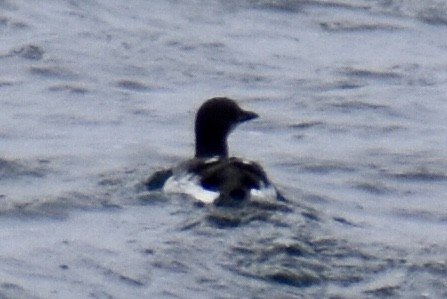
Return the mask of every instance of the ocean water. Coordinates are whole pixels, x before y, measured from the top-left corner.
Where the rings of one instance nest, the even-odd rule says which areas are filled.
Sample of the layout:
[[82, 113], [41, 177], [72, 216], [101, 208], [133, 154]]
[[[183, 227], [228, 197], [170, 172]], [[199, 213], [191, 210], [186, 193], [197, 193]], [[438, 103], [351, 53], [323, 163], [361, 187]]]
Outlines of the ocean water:
[[[46, 0], [42, 1], [0, 0], [0, 298], [447, 298], [447, 98], [447, 2], [406, 0], [331, 0], [155, 1]], [[262, 117], [239, 127], [229, 138], [230, 154], [259, 161], [289, 202], [276, 205], [254, 205], [240, 210], [198, 206], [188, 197], [146, 192], [140, 184], [156, 170], [177, 164], [193, 154], [193, 120], [196, 109], [207, 97], [230, 96]]]

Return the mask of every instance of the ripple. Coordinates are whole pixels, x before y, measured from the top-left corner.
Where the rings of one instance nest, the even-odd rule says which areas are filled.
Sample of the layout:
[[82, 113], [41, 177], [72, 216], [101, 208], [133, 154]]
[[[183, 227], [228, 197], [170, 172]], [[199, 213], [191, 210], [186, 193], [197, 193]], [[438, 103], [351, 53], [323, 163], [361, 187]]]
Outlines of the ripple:
[[398, 208], [393, 211], [393, 214], [399, 217], [400, 217], [413, 220], [421, 221], [431, 223], [441, 223], [446, 222], [447, 216], [446, 212], [440, 211], [429, 211], [417, 209], [411, 209], [413, 210], [402, 208]]
[[445, 181], [447, 180], [447, 175], [444, 173], [440, 172], [436, 172], [426, 169], [422, 168], [417, 170], [411, 170], [397, 173], [393, 173], [387, 174], [391, 177], [395, 179], [406, 181], [432, 182]]
[[288, 0], [284, 1], [276, 1], [256, 0], [249, 1], [259, 8], [274, 10], [289, 12], [301, 12], [303, 8], [303, 4], [299, 1]]
[[391, 70], [380, 70], [364, 69], [348, 67], [344, 67], [346, 68], [343, 68], [339, 71], [340, 73], [351, 77], [358, 78], [378, 80], [386, 80], [386, 81], [399, 79], [399, 80], [403, 78], [403, 75], [401, 73]]
[[333, 21], [331, 22], [321, 22], [320, 25], [322, 29], [328, 32], [355, 32], [376, 31], [395, 31], [403, 28], [390, 24], [374, 23], [355, 23], [347, 21]]
[[442, 26], [446, 26], [447, 24], [446, 8], [444, 4], [444, 7], [430, 7], [419, 12], [418, 14], [418, 18], [424, 22], [433, 25]]
[[154, 89], [155, 88], [151, 87], [150, 86], [140, 82], [132, 80], [130, 80], [124, 79], [126, 80], [121, 80], [117, 82], [116, 81], [116, 86], [123, 89], [134, 91], [142, 92], [146, 91], [150, 91]]
[[287, 285], [292, 287], [305, 288], [322, 282], [323, 278], [321, 274], [324, 272], [325, 266], [320, 263], [309, 246], [301, 242], [292, 240], [288, 241], [276, 241], [274, 245], [264, 246], [272, 241], [267, 240], [259, 240], [255, 243], [248, 243], [242, 242], [237, 246], [233, 247], [230, 254], [236, 261], [238, 268], [233, 270], [242, 275], [269, 281], [275, 283]]
[[75, 79], [78, 77], [76, 74], [69, 70], [59, 66], [54, 65], [52, 66], [32, 66], [29, 70], [31, 74], [41, 77], [51, 79]]
[[28, 28], [29, 27], [26, 23], [18, 21], [11, 20], [10, 18], [6, 17], [0, 16], [0, 28], [5, 27], [5, 28], [20, 29]]
[[54, 92], [62, 92], [66, 91], [75, 94], [83, 95], [89, 92], [90, 91], [86, 88], [81, 86], [70, 85], [68, 84], [64, 84], [62, 85], [57, 85], [49, 87], [48, 90]]
[[140, 287], [145, 286], [147, 282], [143, 279], [137, 276], [133, 277], [132, 274], [127, 271], [119, 270], [115, 269], [108, 264], [101, 264], [96, 260], [90, 259], [86, 259], [85, 262], [87, 266], [93, 269], [91, 270], [101, 273], [107, 279], [122, 284], [135, 287]]
[[254, 201], [246, 204], [243, 208], [237, 207], [219, 207], [211, 206], [208, 213], [205, 217], [207, 224], [213, 227], [224, 229], [237, 227], [247, 225], [253, 222], [261, 222], [270, 223], [280, 227], [289, 226], [287, 223], [276, 217], [275, 213], [288, 213], [292, 212], [292, 209], [283, 203], [263, 203]]
[[288, 128], [295, 129], [303, 130], [311, 128], [318, 126], [320, 126], [324, 125], [324, 122], [320, 121], [304, 121], [306, 122], [301, 122], [296, 124], [292, 124], [288, 126], [290, 127]]
[[343, 217], [334, 217], [333, 220], [341, 224], [348, 226], [354, 227], [358, 227], [360, 226], [350, 221]]
[[102, 196], [97, 196], [86, 193], [76, 192], [68, 192], [64, 195], [53, 197], [32, 198], [22, 202], [16, 202], [0, 209], [0, 214], [11, 217], [27, 219], [34, 218], [66, 219], [74, 210], [84, 210], [99, 209], [99, 208], [112, 210], [121, 208], [120, 206], [106, 199]]
[[395, 116], [398, 114], [392, 108], [386, 105], [372, 103], [363, 101], [355, 100], [346, 101], [331, 103], [329, 106], [347, 113], [351, 113], [357, 111], [373, 112], [382, 114], [390, 116]]
[[8, 22], [8, 18], [4, 17], [0, 17], [0, 26], [4, 26], [3, 27], [7, 26]]
[[370, 6], [362, 3], [358, 3], [353, 1], [349, 2], [345, 1], [338, 1], [334, 0], [330, 1], [305, 1], [287, 0], [283, 1], [261, 0], [253, 0], [248, 1], [256, 7], [262, 8], [280, 11], [289, 12], [302, 12], [305, 7], [312, 6], [333, 9], [363, 10], [370, 8]]
[[9, 179], [15, 179], [23, 176], [34, 177], [39, 178], [45, 176], [49, 170], [45, 166], [46, 162], [40, 162], [35, 166], [25, 166], [22, 162], [18, 161], [13, 161], [2, 159], [0, 157], [0, 180]]
[[336, 172], [341, 172], [348, 173], [355, 172], [357, 169], [343, 162], [333, 161], [328, 161], [320, 160], [322, 161], [314, 160], [309, 160], [307, 161], [289, 161], [279, 164], [283, 167], [292, 168], [297, 168], [297, 167], [301, 169], [305, 172], [323, 174], [328, 174]]
[[371, 294], [379, 298], [391, 297], [397, 295], [397, 291], [401, 290], [399, 286], [383, 286], [385, 287], [375, 288], [377, 289], [367, 290], [363, 292], [366, 294]]
[[370, 194], [377, 195], [383, 195], [391, 192], [391, 189], [379, 182], [360, 182], [354, 184], [354, 188], [365, 192]]
[[13, 86], [15, 84], [14, 82], [6, 81], [0, 81], [0, 88], [3, 87]]
[[446, 261], [427, 261], [429, 262], [425, 262], [422, 266], [423, 269], [428, 272], [433, 274], [445, 277], [447, 277], [447, 265]]
[[311, 271], [307, 271], [299, 269], [290, 270], [292, 269], [277, 268], [279, 269], [270, 269], [269, 272], [265, 274], [266, 278], [273, 281], [281, 284], [285, 284], [296, 287], [307, 287], [320, 283], [321, 279], [317, 274]]
[[13, 283], [9, 283], [6, 279], [3, 279], [3, 281], [0, 285], [0, 298], [31, 298], [29, 299], [37, 298], [39, 298], [32, 294], [34, 293], [25, 289], [21, 286], [17, 284]]
[[40, 46], [35, 45], [29, 44], [31, 45], [26, 45], [19, 48], [14, 49], [10, 51], [9, 56], [17, 56], [25, 59], [38, 61], [42, 59], [45, 52], [44, 51]]
[[24, 29], [29, 27], [28, 24], [18, 21], [11, 20], [10, 18], [0, 16], [0, 28], [5, 27], [5, 28], [20, 29]]

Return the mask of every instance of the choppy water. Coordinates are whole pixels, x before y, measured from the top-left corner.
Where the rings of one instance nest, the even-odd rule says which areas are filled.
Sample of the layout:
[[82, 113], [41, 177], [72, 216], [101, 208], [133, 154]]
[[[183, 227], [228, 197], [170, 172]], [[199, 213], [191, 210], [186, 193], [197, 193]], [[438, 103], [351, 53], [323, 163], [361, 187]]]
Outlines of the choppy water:
[[[0, 298], [447, 298], [447, 199], [447, 102], [445, 98], [447, 87], [447, 2], [406, 0], [372, 1], [150, 1], [48, 0], [36, 2], [0, 0]], [[230, 153], [259, 161], [289, 200], [287, 204], [251, 206], [239, 211], [197, 206], [187, 198], [150, 194], [139, 187], [142, 180], [161, 167], [172, 165], [193, 155], [193, 113], [204, 99], [223, 95], [234, 97], [242, 106], [260, 113], [261, 119], [239, 127], [230, 139]]]

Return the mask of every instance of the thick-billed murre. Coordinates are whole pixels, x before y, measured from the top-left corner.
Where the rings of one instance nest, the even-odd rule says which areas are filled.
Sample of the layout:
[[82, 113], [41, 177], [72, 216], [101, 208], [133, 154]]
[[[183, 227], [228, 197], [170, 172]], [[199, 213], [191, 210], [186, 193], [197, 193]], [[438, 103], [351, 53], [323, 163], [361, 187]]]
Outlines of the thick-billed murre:
[[270, 182], [261, 166], [255, 162], [228, 156], [227, 138], [231, 131], [239, 124], [259, 117], [256, 113], [241, 109], [233, 99], [222, 97], [217, 97], [208, 100], [200, 107], [196, 115], [195, 124], [195, 157], [182, 163], [174, 168], [157, 171], [145, 183], [148, 190], [154, 190], [161, 189], [168, 193], [182, 193], [187, 194], [204, 203], [213, 203], [217, 205], [232, 206], [240, 204], [254, 198], [266, 198], [272, 200], [284, 200], [284, 198]]

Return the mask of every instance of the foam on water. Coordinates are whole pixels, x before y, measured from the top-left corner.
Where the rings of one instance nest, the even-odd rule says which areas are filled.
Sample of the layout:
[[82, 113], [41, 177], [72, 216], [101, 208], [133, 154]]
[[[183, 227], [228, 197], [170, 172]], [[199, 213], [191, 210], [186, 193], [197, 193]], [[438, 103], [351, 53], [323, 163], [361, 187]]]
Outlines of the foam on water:
[[[107, 297], [220, 298], [266, 297], [273, 298], [410, 298], [446, 298], [447, 157], [446, 84], [447, 43], [444, 39], [447, 9], [443, 1], [346, 1], [342, 0], [314, 1], [144, 1], [43, 1], [37, 2], [0, 0], [0, 253], [0, 297], [15, 298]], [[259, 161], [287, 199], [287, 203], [253, 203], [240, 210], [195, 205], [187, 196], [146, 192], [140, 183], [157, 169], [171, 166], [193, 155], [193, 114], [202, 101], [213, 96], [228, 96], [243, 102], [243, 106], [260, 114], [260, 119], [235, 131], [229, 139], [231, 154]]]

